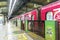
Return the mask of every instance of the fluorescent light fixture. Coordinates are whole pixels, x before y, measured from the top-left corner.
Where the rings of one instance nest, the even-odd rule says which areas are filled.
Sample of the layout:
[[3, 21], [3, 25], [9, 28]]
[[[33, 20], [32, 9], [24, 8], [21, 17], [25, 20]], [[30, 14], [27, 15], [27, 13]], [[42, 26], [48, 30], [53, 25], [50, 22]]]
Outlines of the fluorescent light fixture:
[[9, 12], [7, 13], [10, 13], [12, 4], [12, 0], [10, 0], [9, 7]]
[[[11, 10], [8, 14], [9, 17], [11, 15], [14, 8], [15, 4], [17, 0], [15, 0], [12, 6]], [[11, 6], [10, 5], [10, 7], [11, 7]]]

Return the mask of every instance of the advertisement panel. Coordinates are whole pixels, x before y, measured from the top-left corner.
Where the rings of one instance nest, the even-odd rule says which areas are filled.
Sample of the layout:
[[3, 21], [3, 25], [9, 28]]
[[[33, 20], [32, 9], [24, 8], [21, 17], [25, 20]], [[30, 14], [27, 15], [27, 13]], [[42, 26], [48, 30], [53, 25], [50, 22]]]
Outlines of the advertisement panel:
[[55, 21], [45, 21], [45, 40], [56, 40], [56, 32], [55, 27], [56, 29]]

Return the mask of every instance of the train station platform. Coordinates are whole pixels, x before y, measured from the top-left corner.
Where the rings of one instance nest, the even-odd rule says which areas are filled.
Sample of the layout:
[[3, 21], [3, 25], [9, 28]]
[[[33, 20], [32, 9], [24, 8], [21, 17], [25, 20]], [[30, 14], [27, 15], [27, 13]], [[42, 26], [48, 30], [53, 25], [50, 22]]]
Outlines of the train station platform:
[[[28, 39], [28, 40], [44, 40], [44, 38], [32, 32], [25, 32], [26, 31], [20, 30], [18, 27], [14, 27], [15, 28], [14, 34], [19, 34], [18, 36], [20, 37], [20, 34], [22, 34], [22, 35], [26, 35], [26, 40]], [[22, 36], [21, 36], [22, 37]], [[19, 39], [20, 39], [20, 38]]]
[[[19, 27], [17, 27], [14, 25], [13, 24], [10, 24], [8, 25], [7, 23], [4, 27], [4, 30], [2, 32], [6, 33], [6, 35], [4, 36], [5, 39], [4, 40], [44, 40], [44, 38], [40, 36], [35, 34], [35, 33], [32, 32], [26, 32], [22, 30]], [[4, 31], [5, 30], [5, 31]], [[9, 33], [9, 34], [8, 33]]]
[[[15, 34], [20, 34], [18, 36], [20, 37], [21, 36], [22, 38], [21, 33], [23, 35], [27, 35], [26, 38], [26, 39], [33, 40], [44, 40], [44, 38], [40, 36], [35, 34], [36, 33], [31, 32], [27, 32], [27, 33], [21, 30], [22, 31], [14, 31]], [[19, 39], [20, 39], [20, 38], [19, 37]]]

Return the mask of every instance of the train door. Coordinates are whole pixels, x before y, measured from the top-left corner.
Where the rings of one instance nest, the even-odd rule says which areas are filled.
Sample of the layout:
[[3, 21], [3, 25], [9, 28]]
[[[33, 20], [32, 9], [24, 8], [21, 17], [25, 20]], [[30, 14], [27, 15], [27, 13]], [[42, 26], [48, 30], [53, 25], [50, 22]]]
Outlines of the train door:
[[22, 24], [21, 29], [24, 30], [24, 25], [22, 19], [21, 21], [21, 26]]
[[34, 33], [38, 34], [39, 32], [39, 31], [38, 28], [39, 30], [38, 24], [38, 20], [34, 20], [34, 15], [32, 15], [32, 25], [33, 27], [32, 28]]
[[30, 23], [31, 29], [31, 31], [34, 32], [34, 16], [32, 14], [30, 22], [31, 24]]
[[31, 21], [31, 12], [27, 12], [29, 13], [25, 14], [25, 20], [24, 18], [25, 22], [25, 31], [31, 31], [32, 28], [31, 27], [32, 22]]
[[38, 27], [39, 33], [38, 34], [43, 37], [45, 37], [45, 33], [44, 35], [45, 29], [45, 22], [41, 20], [39, 20], [38, 23]]
[[20, 17], [19, 20], [20, 18], [20, 31], [22, 26], [22, 21]]
[[33, 32], [37, 34], [38, 32], [38, 12], [36, 8], [35, 10], [33, 10], [31, 14], [32, 14], [31, 17], [32, 26], [34, 27], [32, 27], [33, 31]]
[[32, 30], [31, 21], [32, 20], [28, 20], [28, 30], [31, 31]]
[[18, 26], [17, 22], [18, 22], [17, 18], [14, 18], [13, 21], [14, 26], [17, 27]]
[[28, 17], [28, 30], [34, 33], [42, 36], [44, 31], [44, 27], [43, 29], [44, 25], [44, 22], [40, 22], [40, 20], [38, 20], [38, 12], [36, 8], [35, 10], [33, 10], [29, 13], [28, 13], [30, 17]]
[[41, 37], [45, 38], [45, 21], [41, 20], [41, 8], [36, 9], [38, 10], [38, 35], [43, 36]]
[[29, 12], [25, 14], [24, 17], [24, 21], [25, 31], [32, 31], [33, 29], [33, 23], [34, 25], [33, 21], [34, 19], [32, 15], [31, 16], [31, 12]]
[[18, 26], [17, 21], [18, 23], [18, 19], [16, 18], [12, 21], [14, 21], [13, 24], [17, 27]]
[[32, 13], [29, 12], [27, 13], [25, 13], [24, 16], [23, 20], [24, 22], [24, 29], [27, 33], [30, 29], [30, 24], [32, 24], [28, 21], [31, 19], [31, 15], [30, 14]]
[[28, 28], [29, 27], [28, 24], [29, 24], [28, 21], [28, 15], [25, 15], [27, 16], [23, 16], [25, 17], [24, 21], [25, 31], [28, 32], [29, 31]]
[[21, 21], [21, 29], [24, 30], [25, 30], [24, 21], [24, 15], [21, 15], [20, 19]]

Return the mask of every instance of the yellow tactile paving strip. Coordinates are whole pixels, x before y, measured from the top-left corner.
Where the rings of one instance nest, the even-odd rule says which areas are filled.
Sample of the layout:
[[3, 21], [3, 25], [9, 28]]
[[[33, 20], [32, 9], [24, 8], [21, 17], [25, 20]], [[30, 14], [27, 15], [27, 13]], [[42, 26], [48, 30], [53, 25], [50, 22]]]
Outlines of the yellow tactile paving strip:
[[[35, 34], [32, 32], [28, 32], [28, 34], [32, 39], [37, 40], [44, 40], [44, 38]], [[15, 31], [19, 31], [19, 28], [16, 28]], [[25, 40], [27, 40], [26, 38]], [[19, 38], [19, 40], [20, 40], [20, 39]], [[22, 38], [22, 40], [23, 40], [23, 39]]]
[[[44, 38], [35, 34], [31, 32], [26, 33], [33, 39], [36, 40], [44, 40]], [[18, 29], [17, 27], [15, 31], [18, 31], [19, 27]], [[21, 36], [18, 38], [20, 40]], [[23, 38], [23, 36], [21, 37]], [[21, 39], [23, 40], [25, 39]], [[27, 40], [26, 38], [25, 40]], [[20, 35], [20, 34], [19, 33], [19, 35]]]
[[30, 32], [27, 34], [35, 40], [44, 40], [44, 38], [35, 34], [31, 32]]

